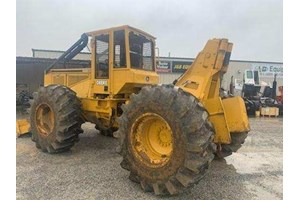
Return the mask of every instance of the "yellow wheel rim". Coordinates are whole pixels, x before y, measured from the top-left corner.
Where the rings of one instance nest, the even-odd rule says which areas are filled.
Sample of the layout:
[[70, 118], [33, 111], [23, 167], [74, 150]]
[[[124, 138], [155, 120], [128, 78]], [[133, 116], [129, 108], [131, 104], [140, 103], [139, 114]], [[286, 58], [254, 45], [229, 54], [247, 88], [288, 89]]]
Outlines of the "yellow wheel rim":
[[131, 132], [131, 143], [133, 144], [133, 148], [134, 154], [138, 157], [140, 161], [152, 167], [160, 167], [165, 165], [169, 160], [173, 150], [173, 136], [172, 131], [168, 123], [160, 116], [156, 114], [152, 113], [146, 113], [139, 117], [135, 122], [132, 127]]
[[45, 136], [49, 135], [52, 131], [54, 127], [54, 114], [52, 110], [48, 104], [41, 104], [37, 107], [36, 112], [36, 125], [39, 132], [40, 133], [44, 136]]

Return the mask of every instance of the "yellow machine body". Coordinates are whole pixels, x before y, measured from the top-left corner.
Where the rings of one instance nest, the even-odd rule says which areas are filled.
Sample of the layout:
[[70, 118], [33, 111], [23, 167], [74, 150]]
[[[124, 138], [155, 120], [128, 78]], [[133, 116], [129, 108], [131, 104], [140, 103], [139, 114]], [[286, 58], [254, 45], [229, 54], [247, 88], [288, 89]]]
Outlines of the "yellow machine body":
[[[147, 33], [129, 26], [122, 26], [113, 28], [85, 33], [90, 37], [91, 61], [89, 68], [58, 69], [52, 69], [45, 73], [44, 81], [44, 85], [57, 84], [64, 85], [76, 92], [82, 103], [83, 112], [86, 120], [105, 127], [119, 127], [115, 120], [120, 114], [119, 107], [123, 104], [129, 101], [130, 94], [139, 92], [142, 87], [148, 85], [156, 85], [159, 81], [157, 73], [155, 71], [155, 38]], [[197, 57], [191, 66], [178, 80], [176, 85], [199, 99], [209, 113], [209, 118], [214, 126], [216, 133], [214, 142], [222, 144], [228, 144], [231, 142], [230, 133], [249, 131], [249, 124], [243, 100], [239, 97], [221, 98], [219, 92], [222, 75], [227, 71], [232, 45], [227, 39], [214, 39], [208, 41], [203, 51], [199, 53]], [[140, 38], [152, 44], [151, 49], [146, 50], [151, 52], [151, 61], [153, 65], [151, 69], [138, 69], [133, 67], [134, 63], [133, 60], [135, 55], [132, 52], [135, 47], [131, 43], [131, 38]], [[108, 50], [105, 55], [107, 56], [106, 63], [108, 67], [108, 77], [102, 78], [97, 76], [97, 59], [103, 55], [98, 56], [98, 41], [103, 38], [101, 42], [106, 42]], [[115, 36], [120, 35], [121, 31], [124, 35], [123, 48], [116, 47], [120, 44], [115, 42]], [[120, 55], [122, 51], [125, 62], [116, 66], [116, 56]]]
[[230, 133], [248, 132], [250, 129], [247, 115], [243, 99], [240, 97], [235, 97], [221, 98], [220, 96], [221, 80], [224, 74], [227, 70], [232, 49], [232, 43], [229, 43], [227, 39], [213, 39], [208, 41], [205, 47], [198, 55], [195, 60], [185, 73], [177, 80], [176, 85], [186, 91], [195, 96], [205, 107], [209, 113], [209, 119], [214, 126], [216, 134], [214, 139], [214, 143], [227, 144], [231, 143], [231, 138]]

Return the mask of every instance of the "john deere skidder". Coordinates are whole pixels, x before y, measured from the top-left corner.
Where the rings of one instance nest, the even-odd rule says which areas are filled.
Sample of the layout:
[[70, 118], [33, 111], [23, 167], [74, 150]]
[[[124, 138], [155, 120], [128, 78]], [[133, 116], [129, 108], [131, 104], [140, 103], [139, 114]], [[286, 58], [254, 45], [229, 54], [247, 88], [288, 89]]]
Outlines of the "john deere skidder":
[[[215, 155], [222, 157], [228, 156], [239, 149], [244, 141], [249, 130], [249, 125], [243, 100], [239, 97], [232, 97], [220, 96], [220, 87], [222, 76], [226, 73], [233, 44], [226, 39], [213, 39], [208, 41], [205, 47], [198, 55], [193, 63], [184, 74], [170, 85], [158, 85], [159, 80], [155, 68], [155, 38], [149, 34], [129, 26], [122, 26], [108, 29], [84, 33], [79, 40], [45, 71], [44, 83], [35, 96], [31, 111], [31, 125], [32, 139], [41, 150], [50, 153], [56, 153], [68, 150], [78, 141], [78, 135], [82, 132], [81, 125], [87, 121], [96, 124], [96, 128], [105, 134], [113, 134], [120, 142], [120, 154], [124, 157], [121, 166], [130, 172], [130, 179], [140, 184], [143, 190], [152, 191], [156, 194], [177, 194], [197, 183], [205, 173]], [[90, 66], [85, 68], [63, 68], [67, 62], [79, 53], [90, 42], [91, 58]]]

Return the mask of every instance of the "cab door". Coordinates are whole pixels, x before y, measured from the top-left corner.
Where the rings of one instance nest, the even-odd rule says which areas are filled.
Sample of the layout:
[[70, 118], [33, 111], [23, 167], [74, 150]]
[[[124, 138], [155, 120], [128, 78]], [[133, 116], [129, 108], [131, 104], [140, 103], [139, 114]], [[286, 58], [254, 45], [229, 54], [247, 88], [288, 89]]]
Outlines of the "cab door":
[[110, 81], [109, 81], [111, 74], [111, 69], [112, 65], [111, 58], [111, 50], [110, 39], [111, 37], [109, 33], [105, 34], [102, 34], [98, 36], [95, 37], [95, 55], [94, 53], [95, 59], [95, 85], [94, 92], [96, 93], [109, 94], [110, 88]]
[[119, 93], [120, 89], [124, 87], [126, 83], [128, 83], [132, 82], [132, 76], [130, 73], [128, 66], [130, 66], [129, 61], [127, 58], [129, 50], [127, 43], [129, 41], [125, 41], [127, 40], [126, 33], [124, 29], [120, 29], [122, 30], [115, 30], [113, 34], [113, 74], [112, 85], [114, 94], [115, 94]]

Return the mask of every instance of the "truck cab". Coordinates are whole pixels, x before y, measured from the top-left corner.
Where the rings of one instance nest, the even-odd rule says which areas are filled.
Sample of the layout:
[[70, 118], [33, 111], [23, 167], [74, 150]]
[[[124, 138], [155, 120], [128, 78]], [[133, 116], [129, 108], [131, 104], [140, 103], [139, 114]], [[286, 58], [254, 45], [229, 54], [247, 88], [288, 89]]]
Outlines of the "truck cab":
[[260, 85], [259, 75], [259, 71], [255, 70], [245, 70], [244, 77], [244, 84], [253, 85], [258, 85], [256, 86]]

